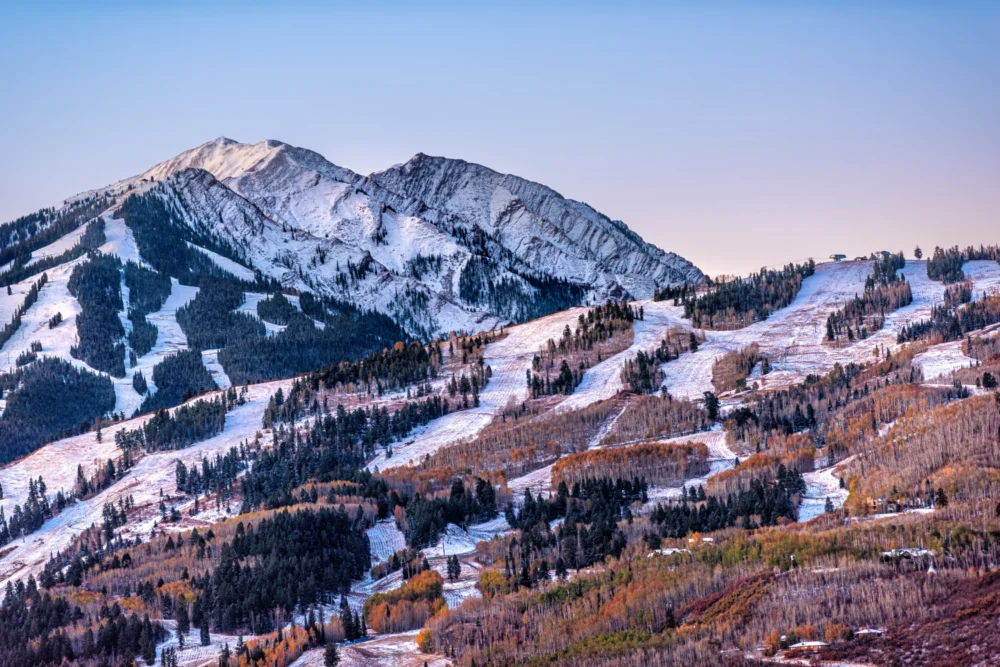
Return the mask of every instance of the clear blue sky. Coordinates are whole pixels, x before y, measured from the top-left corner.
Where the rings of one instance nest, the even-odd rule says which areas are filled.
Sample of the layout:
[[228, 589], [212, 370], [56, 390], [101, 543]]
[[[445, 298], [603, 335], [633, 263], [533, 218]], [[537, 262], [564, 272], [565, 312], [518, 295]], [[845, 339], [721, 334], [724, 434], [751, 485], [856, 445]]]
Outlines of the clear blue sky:
[[713, 275], [837, 252], [853, 255], [875, 249], [1000, 241], [1000, 3], [919, 2], [672, 4], [632, 4], [605, 9], [595, 4], [441, 3], [417, 7], [402, 3], [315, 4], [133, 3], [0, 5], [0, 219], [6, 220], [135, 173], [188, 148], [222, 135], [246, 142], [274, 138], [317, 150], [336, 163], [365, 174], [405, 160], [417, 152], [463, 158], [539, 181], [627, 223], [650, 242], [685, 255]]

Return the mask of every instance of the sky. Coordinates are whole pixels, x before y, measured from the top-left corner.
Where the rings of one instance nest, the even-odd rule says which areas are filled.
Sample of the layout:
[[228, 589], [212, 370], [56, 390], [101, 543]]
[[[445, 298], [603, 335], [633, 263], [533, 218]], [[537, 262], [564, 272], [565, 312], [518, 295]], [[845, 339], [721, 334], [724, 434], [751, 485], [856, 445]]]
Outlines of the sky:
[[877, 250], [1000, 243], [1000, 3], [870, 2], [613, 3], [194, 3], [0, 3], [0, 220], [8, 220], [142, 171], [186, 149], [223, 135], [246, 143], [272, 138], [318, 151], [331, 161], [364, 174], [380, 170], [420, 152], [468, 160], [543, 183], [628, 225], [650, 242], [688, 258], [710, 275], [739, 273], [838, 252], [852, 256]]

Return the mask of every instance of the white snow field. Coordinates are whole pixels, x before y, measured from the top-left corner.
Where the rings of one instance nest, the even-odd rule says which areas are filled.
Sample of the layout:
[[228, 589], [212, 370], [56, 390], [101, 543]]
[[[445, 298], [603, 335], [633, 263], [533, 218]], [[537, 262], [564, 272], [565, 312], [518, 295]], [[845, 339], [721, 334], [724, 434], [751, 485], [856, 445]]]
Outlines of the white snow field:
[[641, 302], [644, 312], [644, 319], [634, 321], [634, 341], [630, 347], [587, 369], [581, 382], [572, 395], [560, 403], [557, 409], [561, 411], [579, 409], [597, 401], [612, 397], [624, 388], [621, 376], [626, 361], [634, 358], [639, 351], [647, 352], [659, 345], [669, 329], [675, 326], [690, 330], [690, 322], [682, 319], [681, 309], [674, 307], [668, 302], [654, 302], [649, 300]]
[[806, 490], [799, 511], [798, 521], [805, 522], [821, 515], [825, 512], [826, 499], [830, 500], [834, 509], [842, 507], [849, 494], [848, 490], [840, 488], [841, 469], [855, 457], [851, 456], [835, 465], [803, 474], [803, 478], [806, 484]]
[[935, 380], [946, 381], [948, 376], [954, 371], [975, 364], [975, 360], [965, 355], [962, 349], [964, 339], [934, 346], [919, 355], [915, 356], [913, 362], [922, 372], [925, 382], [930, 382]]
[[86, 231], [87, 224], [82, 224], [75, 229], [65, 234], [48, 245], [31, 253], [31, 259], [25, 264], [29, 267], [44, 259], [58, 256], [77, 245], [80, 239]]
[[[801, 382], [807, 374], [828, 372], [836, 363], [870, 362], [875, 346], [897, 349], [896, 335], [907, 323], [928, 318], [933, 306], [943, 299], [944, 285], [926, 278], [926, 261], [909, 260], [901, 272], [911, 284], [914, 302], [887, 315], [883, 328], [866, 339], [838, 347], [825, 343], [826, 317], [864, 289], [864, 282], [872, 269], [872, 261], [817, 263], [815, 274], [805, 280], [794, 302], [762, 322], [734, 331], [705, 331], [706, 341], [695, 354], [685, 354], [663, 366], [667, 378], [663, 385], [675, 396], [695, 399], [711, 389], [711, 368], [715, 358], [727, 352], [740, 349], [755, 341], [760, 345], [762, 353], [770, 357], [774, 371], [759, 380], [763, 388], [778, 388]], [[973, 282], [977, 295], [1000, 289], [1000, 264], [989, 261], [967, 262], [962, 268]]]
[[573, 308], [509, 328], [505, 337], [486, 346], [484, 358], [493, 375], [480, 395], [480, 405], [475, 408], [453, 412], [417, 430], [403, 442], [393, 444], [393, 457], [386, 460], [384, 452], [369, 463], [368, 470], [383, 470], [418, 462], [444, 446], [474, 437], [500, 413], [511, 398], [519, 402], [527, 399], [525, 370], [530, 367], [531, 358], [549, 338], [558, 338], [566, 325], [574, 327], [579, 314], [586, 312], [584, 308]]

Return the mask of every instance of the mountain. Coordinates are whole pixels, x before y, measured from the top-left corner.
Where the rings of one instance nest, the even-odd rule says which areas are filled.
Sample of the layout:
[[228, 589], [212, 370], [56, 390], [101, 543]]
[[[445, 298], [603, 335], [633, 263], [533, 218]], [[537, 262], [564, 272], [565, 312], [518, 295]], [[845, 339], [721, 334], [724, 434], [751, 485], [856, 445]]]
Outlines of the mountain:
[[[651, 296], [654, 287], [704, 279], [701, 271], [684, 259], [648, 244], [623, 224], [539, 184], [459, 160], [416, 155], [406, 163], [366, 177], [331, 163], [317, 153], [275, 141], [244, 145], [222, 137], [172, 158], [116, 187], [158, 184], [153, 195], [181, 203], [189, 224], [203, 223], [244, 252], [253, 266], [287, 286], [308, 289], [390, 314], [415, 334], [428, 335], [448, 330], [488, 328], [502, 321], [521, 321], [582, 301]], [[210, 173], [219, 186], [189, 173], [192, 169]]]
[[[9, 295], [1, 295], [0, 350], [10, 373], [37, 357], [59, 359], [81, 372], [105, 374], [115, 386], [114, 414], [129, 414], [175, 403], [216, 383], [221, 387], [286, 377], [379, 350], [411, 337], [425, 340], [454, 331], [479, 332], [540, 317], [575, 305], [651, 296], [655, 287], [703, 281], [703, 274], [689, 262], [646, 243], [624, 225], [536, 183], [466, 162], [418, 154], [406, 163], [366, 177], [338, 166], [313, 151], [270, 140], [246, 145], [222, 137], [180, 154], [138, 175], [68, 199], [61, 204], [0, 226], [0, 287], [10, 287]], [[48, 425], [18, 425], [25, 448], [58, 433]], [[167, 358], [179, 351], [199, 351], [206, 373], [195, 363]], [[68, 368], [49, 369], [68, 383]], [[95, 263], [93, 250], [105, 257]]]

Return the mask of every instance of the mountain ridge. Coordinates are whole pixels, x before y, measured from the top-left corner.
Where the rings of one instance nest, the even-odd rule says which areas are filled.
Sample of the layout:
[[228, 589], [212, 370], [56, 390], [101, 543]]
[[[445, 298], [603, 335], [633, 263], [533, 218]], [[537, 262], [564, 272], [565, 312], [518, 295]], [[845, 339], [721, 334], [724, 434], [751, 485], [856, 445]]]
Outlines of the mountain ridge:
[[216, 237], [246, 261], [247, 267], [279, 282], [288, 289], [311, 291], [393, 316], [418, 338], [453, 330], [476, 330], [528, 319], [562, 307], [612, 298], [647, 298], [657, 286], [705, 280], [701, 271], [687, 260], [648, 243], [626, 225], [544, 185], [467, 161], [418, 153], [405, 162], [365, 175], [337, 165], [315, 151], [271, 139], [248, 144], [222, 136], [162, 161], [139, 174], [65, 200], [64, 204], [100, 196], [149, 196], [171, 202], [171, 209], [197, 232]]

